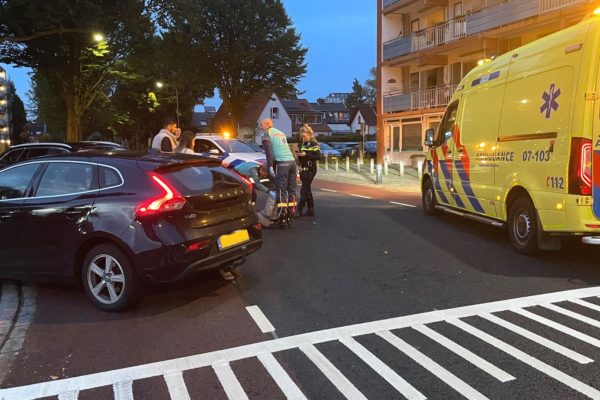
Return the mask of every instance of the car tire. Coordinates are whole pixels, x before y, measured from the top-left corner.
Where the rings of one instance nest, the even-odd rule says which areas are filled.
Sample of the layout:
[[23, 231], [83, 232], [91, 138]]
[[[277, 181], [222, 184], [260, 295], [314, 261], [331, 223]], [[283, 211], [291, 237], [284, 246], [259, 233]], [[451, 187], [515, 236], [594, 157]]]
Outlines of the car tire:
[[507, 230], [510, 242], [514, 249], [518, 252], [525, 255], [536, 255], [540, 253], [540, 249], [537, 242], [538, 231], [539, 227], [538, 220], [538, 216], [532, 201], [527, 197], [519, 197], [511, 204], [508, 215]]
[[81, 276], [84, 289], [91, 302], [101, 310], [113, 312], [121, 311], [135, 304], [141, 296], [141, 284], [129, 258], [117, 247], [111, 244], [101, 244], [91, 249], [85, 257], [81, 270]]
[[436, 206], [437, 202], [436, 196], [433, 187], [431, 179], [426, 179], [423, 184], [422, 191], [422, 205], [424, 212], [428, 215], [434, 215], [438, 213]]

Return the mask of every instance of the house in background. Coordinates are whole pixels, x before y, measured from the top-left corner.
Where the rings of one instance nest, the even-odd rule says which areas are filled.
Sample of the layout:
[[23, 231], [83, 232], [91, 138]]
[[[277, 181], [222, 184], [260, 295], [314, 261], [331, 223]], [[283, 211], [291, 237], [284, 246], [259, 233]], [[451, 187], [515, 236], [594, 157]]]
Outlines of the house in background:
[[377, 118], [376, 113], [374, 109], [371, 105], [365, 104], [360, 104], [354, 109], [352, 111], [350, 118], [350, 128], [353, 133], [362, 133], [363, 125], [367, 135], [372, 135], [376, 134], [377, 130]]
[[312, 108], [322, 114], [323, 122], [328, 125], [332, 135], [350, 133], [350, 129], [349, 125], [350, 119], [350, 113], [344, 104], [345, 103], [335, 103], [311, 103]]
[[325, 103], [329, 104], [334, 103], [338, 103], [345, 104], [346, 101], [350, 94], [351, 93], [330, 93], [328, 96], [323, 99]]
[[412, 155], [422, 154], [425, 131], [429, 128], [437, 129], [449, 100], [461, 80], [478, 62], [506, 52], [579, 22], [586, 14], [594, 10], [594, 2], [589, 0], [503, 0], [384, 0], [377, 16], [382, 34], [379, 45], [382, 50], [382, 58], [378, 60], [378, 68], [381, 74], [381, 89], [378, 104], [382, 104], [382, 136], [387, 156], [394, 162], [413, 162]]
[[204, 112], [195, 112], [192, 114], [191, 127], [193, 131], [200, 132], [205, 132], [210, 131], [211, 124], [217, 113], [215, 107], [209, 106], [204, 106]]
[[[260, 142], [260, 133], [258, 127], [260, 123], [264, 118], [268, 118], [272, 119], [274, 127], [284, 132], [290, 138], [292, 134], [292, 122], [280, 98], [274, 93], [262, 93], [254, 96], [248, 104], [245, 112], [238, 122], [238, 138], [247, 141], [253, 141]], [[235, 132], [234, 122], [224, 104], [222, 104], [212, 122], [212, 130], [219, 133], [230, 132]]]
[[331, 131], [329, 127], [324, 121], [323, 114], [321, 111], [314, 109], [312, 104], [305, 99], [286, 99], [282, 101], [285, 109], [291, 119], [292, 126], [291, 130], [294, 134], [298, 134], [301, 127], [306, 123], [310, 125], [316, 136], [330, 135]]

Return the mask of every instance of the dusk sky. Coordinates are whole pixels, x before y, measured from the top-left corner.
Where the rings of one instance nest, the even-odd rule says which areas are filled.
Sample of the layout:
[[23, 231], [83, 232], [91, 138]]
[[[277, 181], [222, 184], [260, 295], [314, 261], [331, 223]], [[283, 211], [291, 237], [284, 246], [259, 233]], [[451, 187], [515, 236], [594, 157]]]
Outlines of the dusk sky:
[[[283, 3], [297, 30], [302, 35], [302, 43], [308, 50], [306, 61], [308, 65], [306, 76], [299, 84], [298, 89], [307, 93], [303, 97], [315, 102], [317, 98], [326, 96], [332, 92], [350, 92], [354, 77], [362, 83], [369, 77], [369, 70], [376, 64], [376, 2], [361, 0], [284, 0]], [[24, 102], [29, 103], [26, 94], [29, 89], [28, 69], [22, 68], [17, 69], [4, 64], [10, 79], [14, 81], [17, 88], [17, 92]], [[221, 102], [218, 98], [205, 100], [207, 105], [219, 106]]]

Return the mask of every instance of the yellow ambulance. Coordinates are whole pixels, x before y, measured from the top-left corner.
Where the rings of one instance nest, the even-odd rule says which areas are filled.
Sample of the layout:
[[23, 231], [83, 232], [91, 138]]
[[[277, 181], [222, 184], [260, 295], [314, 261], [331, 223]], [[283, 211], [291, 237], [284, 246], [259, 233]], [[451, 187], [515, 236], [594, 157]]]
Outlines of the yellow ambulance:
[[511, 243], [519, 253], [534, 254], [542, 250], [559, 250], [561, 235], [579, 235], [587, 244], [600, 244], [600, 8], [581, 23], [528, 44], [482, 64], [466, 75], [452, 97], [437, 131], [427, 130], [425, 144], [429, 148], [425, 159], [421, 182], [423, 209], [429, 215], [441, 210], [506, 228]]

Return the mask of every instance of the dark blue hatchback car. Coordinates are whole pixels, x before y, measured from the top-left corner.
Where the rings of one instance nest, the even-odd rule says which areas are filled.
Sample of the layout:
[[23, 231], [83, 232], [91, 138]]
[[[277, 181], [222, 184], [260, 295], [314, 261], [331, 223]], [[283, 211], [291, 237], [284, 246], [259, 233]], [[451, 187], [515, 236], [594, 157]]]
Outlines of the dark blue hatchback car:
[[143, 285], [181, 280], [193, 274], [213, 268], [229, 269], [242, 264], [247, 256], [260, 248], [262, 244], [260, 225], [251, 202], [251, 188], [236, 174], [222, 167], [215, 160], [184, 155], [154, 155], [121, 151], [113, 153], [75, 153], [26, 161], [12, 165], [0, 171], [0, 277], [63, 281], [76, 279], [81, 282], [88, 296], [95, 305], [104, 310], [119, 311], [131, 305], [139, 298]]

